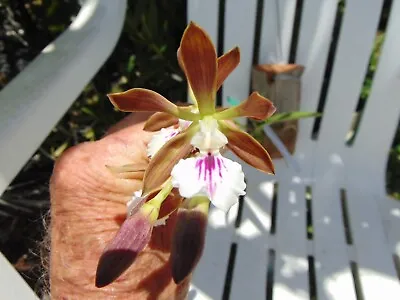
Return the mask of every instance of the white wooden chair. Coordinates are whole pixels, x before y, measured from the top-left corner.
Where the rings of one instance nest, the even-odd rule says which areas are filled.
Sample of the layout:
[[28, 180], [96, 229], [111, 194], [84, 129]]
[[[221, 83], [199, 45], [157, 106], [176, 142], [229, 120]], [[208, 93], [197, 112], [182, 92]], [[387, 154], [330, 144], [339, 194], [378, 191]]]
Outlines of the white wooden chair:
[[[317, 141], [311, 139], [313, 120], [301, 120], [294, 158], [300, 167], [299, 171], [288, 168], [280, 159], [275, 162], [277, 175], [271, 178], [245, 166], [248, 188], [239, 219], [237, 206], [226, 218], [220, 211], [211, 210], [205, 253], [195, 273], [189, 298], [194, 299], [355, 299], [400, 299], [400, 287], [393, 257], [400, 255], [400, 204], [387, 197], [385, 190], [385, 173], [387, 156], [400, 113], [400, 66], [398, 56], [400, 52], [400, 0], [394, 0], [385, 42], [370, 95], [355, 142], [350, 148], [344, 142], [360, 92], [373, 42], [383, 0], [348, 0], [340, 34], [321, 127]], [[0, 94], [3, 109], [0, 113], [0, 135], [5, 142], [0, 148], [0, 190], [4, 189], [111, 52], [121, 30], [126, 1], [88, 0], [69, 30], [53, 43], [12, 82]], [[337, 0], [303, 0], [303, 7], [296, 61], [306, 67], [302, 80], [301, 111], [315, 111], [318, 104], [337, 6]], [[224, 84], [223, 95], [224, 103], [227, 96], [243, 99], [248, 96], [255, 30], [257, 0], [225, 0], [224, 25], [224, 51], [237, 44], [241, 47], [242, 63]], [[264, 0], [259, 63], [288, 62], [296, 0]], [[218, 0], [188, 0], [188, 19], [196, 21], [208, 31], [217, 45], [219, 19]], [[0, 299], [35, 299], [32, 292], [7, 262], [0, 255]], [[307, 220], [312, 221], [313, 233], [311, 238], [307, 238]], [[306, 188], [313, 196], [306, 200]], [[343, 215], [343, 206], [347, 206], [348, 213]], [[311, 219], [307, 215], [307, 206], [311, 212]]]
[[[66, 31], [52, 43], [47, 46], [33, 62], [0, 92], [0, 137], [2, 141], [0, 148], [0, 194], [4, 191], [12, 180], [42, 142], [51, 130], [103, 64], [111, 53], [119, 37], [123, 25], [126, 8], [126, 0], [84, 0], [79, 14]], [[0, 252], [0, 299], [36, 299], [35, 295], [26, 283], [4, 257]]]
[[[394, 0], [378, 67], [374, 77], [372, 90], [365, 108], [357, 136], [352, 146], [346, 146], [345, 137], [349, 129], [366, 72], [380, 16], [383, 0], [347, 0], [328, 90], [324, 112], [318, 138], [314, 141], [311, 136], [314, 119], [304, 119], [299, 122], [299, 132], [294, 158], [299, 167], [299, 171], [288, 168], [282, 160], [275, 161], [276, 176], [270, 177], [244, 166], [248, 187], [240, 217], [237, 221], [238, 208], [232, 209], [226, 219], [222, 212], [211, 210], [205, 252], [194, 275], [189, 299], [319, 299], [400, 299], [400, 287], [395, 260], [400, 254], [400, 203], [388, 197], [385, 188], [385, 174], [388, 153], [400, 115], [400, 1]], [[337, 0], [304, 0], [295, 62], [306, 66], [302, 78], [301, 111], [317, 111], [338, 3]], [[235, 72], [228, 78], [223, 87], [223, 100], [225, 105], [228, 95], [243, 100], [249, 93], [256, 20], [257, 0], [224, 0], [223, 44], [224, 52], [236, 45], [241, 47], [241, 63]], [[295, 0], [264, 0], [258, 63], [288, 62], [296, 4]], [[218, 45], [219, 3], [214, 0], [188, 0], [188, 19], [197, 22], [208, 31]], [[307, 238], [307, 225], [312, 221], [313, 235]], [[312, 194], [311, 200], [306, 195], [306, 190]]]

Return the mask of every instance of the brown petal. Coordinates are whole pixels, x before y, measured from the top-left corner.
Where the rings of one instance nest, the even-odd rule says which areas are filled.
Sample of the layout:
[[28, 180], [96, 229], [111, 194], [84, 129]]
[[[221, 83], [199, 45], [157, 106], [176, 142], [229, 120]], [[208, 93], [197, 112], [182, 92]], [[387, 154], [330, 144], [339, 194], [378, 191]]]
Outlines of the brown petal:
[[216, 85], [217, 69], [217, 57], [214, 45], [206, 32], [196, 24], [191, 22], [186, 29], [183, 35], [178, 53], [178, 58], [180, 55], [180, 64], [183, 68], [190, 86], [197, 101], [200, 113], [203, 114], [212, 114], [215, 110]]
[[160, 208], [159, 214], [158, 218], [160, 219], [172, 214], [172, 213], [178, 209], [183, 200], [183, 199], [180, 195], [177, 189], [173, 189], [173, 190], [167, 197], [163, 202]]
[[116, 173], [135, 172], [145, 171], [147, 164], [143, 163], [139, 163], [135, 164], [128, 164], [119, 166], [115, 166], [107, 165], [106, 166], [111, 172]]
[[143, 213], [138, 212], [127, 219], [125, 221], [112, 241], [108, 244], [100, 258], [97, 268], [95, 283], [96, 287], [100, 288], [108, 285], [114, 281], [133, 264], [138, 254], [143, 250], [150, 240], [153, 225]]
[[170, 260], [172, 269], [172, 276], [175, 283], [178, 284], [188, 276], [194, 269], [200, 259], [203, 252], [205, 241], [205, 237], [207, 225], [207, 215], [202, 212], [195, 210], [188, 210], [180, 207], [177, 214], [177, 219], [173, 236]]
[[225, 80], [234, 69], [236, 68], [240, 61], [240, 51], [238, 47], [235, 47], [220, 57], [218, 59], [217, 64], [218, 62], [217, 73], [217, 90], [218, 90]]
[[137, 179], [142, 180], [147, 166], [147, 164], [143, 163], [139, 163], [141, 164], [130, 164], [118, 166], [114, 166], [106, 165], [107, 168], [115, 175], [120, 178], [127, 179]]
[[276, 109], [272, 102], [258, 93], [254, 91], [249, 97], [249, 98], [238, 105], [217, 113], [214, 117], [221, 120], [234, 118], [239, 117], [247, 117], [252, 118], [258, 120], [263, 120], [271, 116], [275, 113]]
[[160, 129], [169, 127], [178, 123], [179, 119], [176, 117], [168, 113], [162, 112], [157, 112], [151, 116], [150, 117], [146, 122], [143, 129], [146, 131], [159, 131]]
[[142, 192], [142, 195], [147, 195], [156, 189], [168, 179], [175, 164], [181, 159], [187, 156], [192, 151], [193, 147], [190, 143], [192, 137], [198, 129], [198, 122], [194, 122], [185, 130], [167, 142], [154, 156], [150, 161], [145, 173]]
[[124, 92], [119, 93], [109, 94], [108, 96], [113, 105], [117, 108], [122, 111], [129, 112], [137, 112], [141, 111], [154, 112], [165, 112], [177, 116], [179, 115], [179, 110], [177, 106], [159, 94], [153, 91], [146, 89], [139, 88], [135, 88]]
[[269, 174], [274, 174], [274, 167], [273, 163], [269, 154], [263, 146], [255, 139], [251, 136], [245, 132], [235, 128], [223, 121], [219, 121], [220, 129], [227, 137], [228, 141], [227, 147], [233, 152], [241, 159], [250, 165], [259, 170], [265, 172]]

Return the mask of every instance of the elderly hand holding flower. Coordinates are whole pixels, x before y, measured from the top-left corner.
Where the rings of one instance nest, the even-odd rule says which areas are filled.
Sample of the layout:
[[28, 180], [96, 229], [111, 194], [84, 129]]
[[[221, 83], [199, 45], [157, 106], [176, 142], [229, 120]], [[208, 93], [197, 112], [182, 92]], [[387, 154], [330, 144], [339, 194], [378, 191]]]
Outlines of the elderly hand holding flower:
[[155, 112], [144, 125], [144, 130], [156, 132], [148, 143], [147, 156], [151, 159], [146, 167], [130, 162], [120, 167], [108, 167], [110, 171], [118, 176], [130, 176], [140, 174], [143, 178], [143, 184], [138, 190], [128, 206], [128, 215], [118, 232], [105, 248], [97, 266], [96, 287], [105, 287], [115, 280], [120, 281], [123, 274], [136, 259], [136, 264], [148, 247], [152, 235], [159, 228], [172, 228], [170, 251], [167, 266], [170, 270], [172, 279], [178, 286], [189, 279], [188, 275], [192, 272], [202, 253], [209, 203], [226, 212], [238, 201], [238, 197], [245, 194], [245, 183], [241, 165], [222, 156], [221, 152], [226, 148], [230, 150], [245, 162], [266, 173], [274, 173], [272, 161], [267, 151], [251, 136], [233, 126], [229, 120], [239, 117], [247, 117], [260, 120], [269, 117], [276, 111], [271, 102], [257, 93], [253, 93], [239, 105], [231, 108], [219, 109], [215, 107], [216, 93], [223, 82], [239, 63], [240, 59], [239, 49], [235, 48], [218, 58], [214, 47], [208, 35], [196, 24], [190, 23], [184, 33], [178, 51], [178, 61], [186, 76], [194, 104], [190, 106], [177, 106], [156, 92], [139, 88], [134, 88], [125, 92], [108, 95], [111, 101], [120, 111], [137, 112]]

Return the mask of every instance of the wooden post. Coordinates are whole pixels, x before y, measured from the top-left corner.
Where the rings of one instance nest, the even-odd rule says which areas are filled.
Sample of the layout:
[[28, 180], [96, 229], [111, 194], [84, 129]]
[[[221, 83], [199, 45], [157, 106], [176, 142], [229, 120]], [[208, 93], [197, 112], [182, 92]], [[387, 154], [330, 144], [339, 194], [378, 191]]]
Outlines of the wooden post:
[[[256, 91], [273, 102], [277, 109], [277, 113], [291, 112], [298, 111], [300, 106], [300, 91], [301, 85], [300, 78], [304, 70], [303, 66], [295, 64], [266, 64], [254, 66], [252, 72], [252, 89]], [[290, 153], [294, 152], [297, 134], [297, 126], [298, 120], [277, 123], [270, 126], [286, 146]], [[267, 136], [263, 136], [261, 141], [263, 145], [269, 152], [272, 158], [281, 158], [282, 156], [278, 150]]]

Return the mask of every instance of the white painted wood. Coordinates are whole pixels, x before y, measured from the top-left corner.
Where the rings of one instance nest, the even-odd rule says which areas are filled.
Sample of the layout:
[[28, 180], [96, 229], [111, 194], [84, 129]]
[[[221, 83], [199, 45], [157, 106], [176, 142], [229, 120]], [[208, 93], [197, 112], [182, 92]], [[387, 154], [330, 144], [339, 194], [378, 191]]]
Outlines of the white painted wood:
[[8, 185], [29, 158], [39, 146], [52, 128], [65, 112], [108, 57], [115, 46], [122, 28], [126, 6], [126, 0], [111, 2], [107, 0], [87, 0], [83, 5], [77, 17], [67, 30], [52, 43], [48, 45], [36, 59], [0, 92], [0, 102], [2, 106], [0, 113], [0, 137], [3, 142], [0, 148], [0, 194], [4, 191]]
[[14, 300], [19, 299], [36, 300], [40, 299], [37, 296], [25, 281], [3, 255], [0, 251], [0, 298], [3, 300]]
[[[277, 175], [272, 179], [248, 167], [244, 168], [249, 180], [241, 225], [236, 231], [237, 251], [230, 295], [230, 299], [265, 299], [268, 258], [268, 249], [274, 249], [276, 253], [273, 299], [308, 299], [308, 269], [307, 254], [315, 257], [317, 299], [356, 299], [355, 285], [350, 267], [350, 261], [355, 261], [358, 265], [364, 299], [378, 299], [385, 290], [397, 297], [399, 285], [392, 260], [392, 253], [400, 254], [400, 203], [389, 200], [384, 191], [384, 177], [386, 166], [386, 157], [400, 113], [399, 91], [400, 67], [396, 56], [399, 52], [400, 42], [397, 33], [400, 27], [400, 3], [394, 0], [386, 40], [368, 104], [361, 125], [359, 134], [353, 147], [345, 147], [344, 142], [365, 75], [381, 10], [382, 0], [347, 1], [321, 128], [318, 141], [312, 141], [310, 137], [314, 119], [300, 120], [298, 140], [294, 157], [301, 170], [295, 170], [281, 160], [274, 161]], [[319, 100], [337, 7], [337, 0], [318, 1], [314, 0], [305, 0], [303, 4], [302, 20], [295, 62], [306, 66], [302, 78], [301, 111], [315, 111]], [[275, 0], [265, 0], [264, 4], [260, 48], [258, 63], [286, 62], [289, 52], [295, 6], [295, 1], [279, 1], [278, 15]], [[242, 32], [253, 34], [251, 30], [240, 30], [238, 19], [244, 12], [235, 10], [244, 6], [228, 6], [238, 1], [227, 1], [225, 16], [225, 32], [232, 32], [232, 43], [246, 39]], [[307, 184], [312, 186], [312, 210], [314, 229], [313, 241], [306, 241], [306, 218], [304, 189]], [[347, 189], [350, 225], [352, 229], [354, 245], [347, 245], [345, 238], [340, 193], [341, 188]], [[279, 185], [276, 235], [270, 235], [271, 217], [272, 185], [275, 180]], [[377, 122], [384, 132], [380, 137], [370, 134], [376, 130]], [[242, 56], [242, 62], [251, 66], [251, 56]], [[250, 74], [240, 70], [240, 78], [249, 78]], [[207, 270], [207, 260], [202, 260], [203, 270]], [[211, 247], [218, 252], [218, 243]], [[235, 87], [244, 86], [235, 81]], [[227, 266], [220, 266], [226, 273]]]
[[277, 149], [278, 149], [282, 156], [282, 158], [286, 163], [291, 170], [292, 168], [294, 172], [300, 172], [300, 166], [286, 147], [285, 145], [273, 129], [268, 125], [269, 126], [264, 126], [263, 130], [265, 134], [271, 141]]
[[[323, 1], [317, 0], [308, 0], [303, 2], [302, 21], [300, 28], [296, 57], [296, 63], [301, 64], [306, 67], [301, 78], [301, 90], [300, 111], [317, 111], [319, 101], [321, 92], [329, 49], [331, 41], [337, 6], [337, 0], [327, 0]], [[300, 120], [298, 123], [298, 134], [294, 158], [298, 163], [302, 176], [310, 176], [313, 165], [316, 142], [311, 139], [312, 130], [315, 120], [314, 118]]]
[[397, 299], [400, 294], [400, 285], [393, 262], [392, 255], [389, 245], [387, 243], [379, 213], [379, 208], [376, 200], [381, 200], [368, 190], [362, 189], [356, 190], [351, 186], [347, 186], [347, 200], [349, 211], [350, 221], [357, 258], [360, 280], [362, 287], [363, 299], [368, 300], [372, 300], [379, 299], [384, 292], [386, 294], [385, 299]]
[[286, 63], [288, 62], [291, 43], [293, 24], [296, 5], [296, 0], [264, 0], [263, 17], [262, 24], [260, 49], [258, 62], [261, 64], [270, 63]]
[[[379, 184], [383, 189], [383, 183], [386, 170], [387, 154], [390, 149], [400, 116], [400, 103], [399, 99], [400, 91], [400, 63], [398, 59], [398, 53], [400, 53], [400, 37], [398, 33], [400, 26], [400, 7], [399, 1], [394, 1], [391, 10], [391, 16], [388, 24], [384, 43], [379, 60], [378, 67], [375, 74], [371, 91], [367, 104], [362, 117], [360, 127], [354, 143], [351, 156], [349, 159], [354, 167], [360, 174], [374, 172], [375, 177], [379, 179]], [[362, 160], [355, 160], [355, 156], [362, 152], [365, 159], [370, 158], [367, 164], [362, 163]], [[378, 129], [380, 134], [375, 134]]]
[[[363, 11], [361, 15], [360, 8], [361, 2], [357, 1], [346, 1], [346, 7], [344, 15], [334, 63], [325, 108], [318, 139], [318, 149], [316, 155], [315, 173], [314, 176], [318, 177], [320, 173], [324, 173], [326, 169], [336, 167], [331, 161], [338, 158], [343, 160], [343, 153], [345, 136], [350, 127], [353, 113], [359, 98], [362, 85], [366, 72], [377, 28], [383, 1], [379, 0], [362, 1]], [[340, 181], [343, 177], [336, 179]]]
[[[398, 54], [400, 50], [400, 39], [398, 32], [400, 25], [400, 1], [394, 1], [391, 10], [391, 16], [387, 27], [385, 39], [378, 65], [374, 78], [372, 89], [360, 123], [360, 127], [353, 146], [348, 152], [348, 157], [346, 162], [350, 163], [355, 175], [348, 178], [349, 184], [353, 189], [360, 190], [368, 188], [370, 192], [375, 194], [377, 203], [379, 205], [382, 219], [392, 253], [400, 254], [400, 202], [386, 196], [385, 179], [388, 154], [399, 119], [400, 113], [400, 104], [399, 100], [400, 90], [400, 65], [398, 61]], [[361, 152], [364, 159], [356, 159]]]
[[312, 188], [312, 210], [314, 230], [314, 245], [317, 291], [317, 299], [321, 300], [340, 299], [356, 299], [353, 280], [350, 269], [346, 243], [345, 239], [340, 200], [340, 192], [339, 187], [334, 185], [335, 176], [327, 176], [316, 181]]
[[271, 208], [274, 189], [274, 182], [271, 177], [266, 176], [246, 165], [245, 164], [244, 169], [247, 182], [247, 192], [243, 208], [241, 223], [236, 231], [237, 239], [237, 250], [230, 295], [230, 299], [238, 300], [250, 298], [253, 299], [265, 299], [266, 293], [266, 283], [268, 263], [268, 250], [274, 247], [274, 237], [270, 235], [271, 221]]
[[306, 208], [305, 187], [303, 184], [294, 182], [289, 176], [286, 180], [279, 181], [277, 201], [276, 232], [276, 252], [275, 273], [273, 294], [273, 298], [278, 300], [283, 299], [292, 300], [309, 299], [308, 265], [307, 254]]
[[219, 20], [218, 22], [219, 6], [219, 1], [211, 0], [188, 0], [187, 3], [187, 22], [193, 21], [199, 24], [208, 34], [213, 41], [214, 45], [218, 45], [218, 28]]
[[382, 219], [382, 223], [384, 227], [387, 238], [387, 242], [390, 248], [392, 254], [397, 255], [400, 259], [400, 230], [399, 232], [400, 224], [400, 202], [397, 200], [390, 197], [385, 193], [381, 193], [380, 190], [377, 190], [376, 197], [376, 201], [379, 207]]
[[245, 1], [239, 0], [226, 0], [225, 5], [224, 43], [224, 53], [236, 46], [240, 47], [241, 62], [235, 70], [226, 80], [223, 85], [222, 102], [223, 106], [229, 106], [227, 102], [227, 97], [230, 96], [242, 100], [246, 99], [249, 95], [250, 87], [250, 80], [249, 75], [251, 72], [253, 57], [254, 34], [256, 15], [257, 0], [249, 0]]

